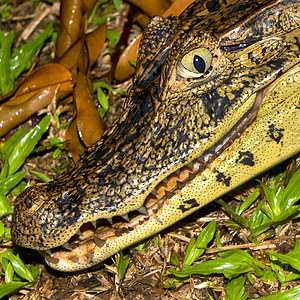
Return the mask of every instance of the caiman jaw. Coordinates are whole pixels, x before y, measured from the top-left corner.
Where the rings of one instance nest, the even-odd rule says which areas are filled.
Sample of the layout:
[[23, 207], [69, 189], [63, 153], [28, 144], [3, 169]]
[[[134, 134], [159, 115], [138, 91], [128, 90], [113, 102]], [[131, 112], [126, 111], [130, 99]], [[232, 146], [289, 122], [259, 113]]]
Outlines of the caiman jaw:
[[[141, 230], [147, 226], [151, 227], [151, 223], [157, 223], [162, 229], [166, 227], [165, 223], [160, 217], [165, 208], [176, 193], [188, 184], [192, 184], [193, 180], [214, 160], [229, 146], [238, 138], [254, 119], [264, 98], [266, 88], [258, 93], [251, 95], [255, 100], [254, 104], [251, 108], [232, 129], [229, 133], [224, 136], [221, 140], [210, 149], [206, 151], [199, 157], [193, 160], [192, 162], [166, 177], [159, 183], [147, 197], [143, 206], [136, 210], [124, 215], [110, 218], [99, 219], [83, 224], [75, 235], [67, 242], [63, 245], [59, 247], [47, 250], [41, 250], [40, 253], [45, 256], [48, 263], [52, 268], [56, 269], [56, 266], [59, 262], [59, 270], [66, 264], [66, 271], [70, 271], [70, 264], [73, 271], [92, 266], [96, 255], [101, 255], [104, 249], [102, 260], [111, 256], [116, 251], [108, 244], [117, 239], [127, 240], [130, 241], [130, 235]], [[175, 217], [168, 226], [177, 221]], [[110, 250], [107, 253], [105, 247]]]

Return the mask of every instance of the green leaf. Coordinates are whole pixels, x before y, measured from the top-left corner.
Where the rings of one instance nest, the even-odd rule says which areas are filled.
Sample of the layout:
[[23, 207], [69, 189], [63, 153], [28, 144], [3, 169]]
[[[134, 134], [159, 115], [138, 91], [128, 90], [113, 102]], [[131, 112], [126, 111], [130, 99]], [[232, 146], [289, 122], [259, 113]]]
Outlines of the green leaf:
[[7, 94], [9, 91], [13, 89], [14, 84], [14, 80], [13, 75], [10, 70], [11, 50], [12, 45], [14, 37], [14, 33], [12, 30], [6, 38], [2, 31], [0, 31], [0, 44], [1, 48], [0, 55], [0, 89], [3, 96]]
[[180, 266], [180, 262], [178, 257], [176, 251], [173, 251], [170, 258], [171, 263], [176, 266]]
[[244, 295], [245, 290], [244, 286], [246, 279], [245, 277], [239, 277], [235, 279], [230, 281], [227, 285], [226, 288], [226, 300], [246, 300], [249, 294], [249, 292], [248, 292], [245, 294]]
[[270, 206], [270, 209], [268, 210], [269, 214], [269, 217], [272, 218], [279, 214], [280, 212], [280, 207], [279, 202], [277, 198], [275, 193], [275, 189], [273, 189], [268, 186], [262, 182], [260, 182], [260, 183], [263, 188], [267, 201]]
[[48, 26], [37, 38], [28, 42], [13, 53], [12, 58], [10, 64], [10, 68], [12, 72], [14, 79], [15, 79], [24, 71], [29, 69], [31, 65], [31, 61], [37, 51], [41, 49], [46, 39], [50, 37], [52, 33], [52, 29], [53, 25], [52, 23], [48, 25]]
[[129, 60], [128, 63], [135, 68], [136, 68], [136, 63], [138, 62], [131, 60]]
[[45, 175], [39, 172], [31, 170], [30, 173], [34, 175], [40, 179], [47, 183], [51, 181], [52, 180]]
[[4, 194], [6, 194], [12, 189], [25, 177], [26, 173], [26, 171], [22, 171], [15, 173], [16, 174], [10, 176], [4, 180], [2, 181], [1, 179], [0, 184], [0, 192]]
[[130, 248], [140, 251], [144, 250], [145, 249], [147, 244], [149, 241], [148, 239], [144, 240], [143, 240], [132, 246]]
[[98, 8], [103, 4], [108, 2], [108, 0], [102, 0], [98, 2], [94, 5], [94, 6], [90, 15], [88, 19], [88, 21], [90, 24], [93, 20], [95, 14]]
[[102, 117], [102, 119], [108, 110], [108, 100], [106, 96], [102, 90], [101, 88], [98, 88], [97, 92], [97, 96], [98, 100], [99, 103], [102, 107], [98, 109], [98, 111], [101, 117]]
[[121, 6], [121, 1], [119, 0], [113, 0], [114, 5], [117, 11], [120, 12]]
[[116, 259], [115, 264], [117, 268], [120, 279], [122, 279], [125, 274], [127, 268], [129, 263], [130, 258], [129, 257], [125, 259], [123, 254], [121, 250], [120, 252], [117, 256], [116, 254]]
[[191, 241], [187, 249], [185, 257], [183, 264], [186, 265], [190, 265], [202, 255], [206, 248], [208, 244], [212, 239], [214, 235], [215, 231], [216, 223], [215, 221], [212, 221], [202, 230], [196, 241], [195, 241], [194, 237]]
[[[2, 181], [7, 177], [9, 169], [9, 165], [7, 157], [6, 159], [5, 157], [3, 167], [0, 174], [0, 181]], [[1, 191], [1, 187], [0, 185], [0, 189]]]
[[[5, 7], [0, 10], [0, 19], [4, 20], [9, 18], [11, 15], [10, 11], [11, 9], [11, 5], [6, 5]], [[1, 4], [1, 0], [0, 2]]]
[[20, 129], [12, 135], [5, 143], [1, 149], [1, 155], [8, 158], [12, 152], [13, 150], [23, 137], [26, 135], [27, 131], [24, 129]]
[[[299, 272], [300, 272], [300, 255], [300, 251], [292, 251], [289, 253], [285, 255], [277, 253], [273, 252], [275, 251], [270, 251], [271, 257], [270, 257], [273, 261], [272, 257], [276, 257], [278, 261], [282, 263], [283, 264], [287, 264]], [[299, 259], [297, 259], [298, 257]]]
[[219, 254], [225, 258], [207, 261], [191, 266], [183, 266], [182, 270], [176, 271], [178, 270], [171, 269], [167, 270], [178, 277], [188, 277], [194, 274], [207, 275], [216, 273], [219, 274], [223, 274], [230, 279], [235, 276], [252, 271], [253, 272], [255, 266], [265, 269], [268, 268], [261, 263], [260, 263], [252, 257], [247, 253], [241, 250], [230, 250]]
[[221, 199], [220, 198], [217, 202], [219, 203], [225, 208], [226, 212], [232, 216], [238, 224], [248, 227], [248, 220], [241, 216], [235, 212]]
[[14, 270], [10, 262], [9, 262], [6, 269], [5, 274], [5, 282], [8, 283], [13, 281], [14, 274]]
[[[293, 288], [284, 292], [280, 292], [275, 294], [260, 298], [262, 300], [299, 300], [300, 298], [300, 286]], [[255, 300], [253, 299], [252, 299], [250, 300]]]
[[24, 190], [27, 184], [25, 181], [21, 181], [23, 182], [19, 182], [21, 183], [19, 184], [14, 188], [10, 191], [10, 194], [14, 194], [12, 195], [18, 196], [20, 192]]
[[11, 263], [15, 271], [20, 277], [25, 279], [30, 282], [33, 282], [35, 279], [32, 274], [30, 270], [25, 265], [20, 258], [14, 255], [11, 250], [5, 251], [2, 255], [8, 259]]
[[247, 209], [252, 205], [259, 195], [260, 193], [258, 188], [256, 188], [247, 198], [247, 199], [238, 206], [235, 211], [236, 214], [240, 215]]
[[49, 126], [51, 116], [49, 115], [45, 117], [44, 117], [39, 124], [23, 137], [20, 142], [19, 142], [10, 156], [8, 160], [9, 162], [10, 167], [9, 171], [9, 175], [14, 174], [21, 166], [24, 162], [27, 157], [32, 151], [42, 136], [47, 130]]
[[21, 282], [17, 282], [13, 281], [15, 282], [4, 283], [0, 285], [0, 298], [4, 297], [4, 296], [8, 295], [18, 289], [26, 285], [28, 283]]
[[196, 265], [184, 267], [183, 269], [179, 271], [172, 269], [168, 269], [168, 271], [178, 277], [188, 277], [193, 274], [206, 275], [217, 273], [218, 274], [223, 274], [229, 279], [237, 275], [242, 274], [248, 272], [252, 270], [251, 265], [246, 262], [234, 260], [231, 258], [222, 258], [224, 259], [219, 259], [208, 261], [203, 262]]
[[10, 204], [8, 200], [3, 193], [0, 193], [0, 217], [1, 219], [4, 215], [11, 214], [12, 212], [12, 210]]
[[42, 34], [35, 39], [28, 42], [17, 50], [11, 56], [11, 50], [14, 37], [13, 31], [12, 30], [6, 38], [1, 30], [0, 33], [0, 43], [1, 47], [0, 56], [0, 87], [2, 95], [5, 95], [13, 89], [14, 85], [14, 80], [24, 71], [28, 70], [30, 67], [32, 59], [36, 53], [43, 45], [45, 41], [52, 33], [52, 24], [50, 24]]
[[120, 35], [116, 32], [112, 30], [109, 30], [108, 28], [107, 33], [107, 39], [110, 41], [109, 48], [110, 51], [116, 46], [120, 38]]
[[290, 208], [293, 204], [299, 200], [300, 196], [299, 181], [300, 183], [300, 169], [297, 170], [297, 171], [290, 180], [284, 192], [284, 194], [282, 202], [282, 207], [286, 209]]

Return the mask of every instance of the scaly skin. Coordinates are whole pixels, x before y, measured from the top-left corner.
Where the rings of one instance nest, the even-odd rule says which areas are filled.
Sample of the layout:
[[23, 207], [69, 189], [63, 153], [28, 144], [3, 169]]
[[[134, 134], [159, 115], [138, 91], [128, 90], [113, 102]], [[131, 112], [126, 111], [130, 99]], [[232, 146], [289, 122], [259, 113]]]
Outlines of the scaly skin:
[[[27, 188], [17, 199], [12, 222], [12, 234], [14, 242], [25, 247], [43, 250], [48, 264], [55, 269], [65, 271], [75, 271], [95, 265], [122, 249], [152, 235], [173, 224], [208, 203], [300, 151], [299, 84], [300, 66], [300, 0], [263, 1], [211, 0], [194, 2], [180, 17], [155, 17], [146, 28], [140, 48], [136, 74], [126, 106], [126, 114], [107, 131], [101, 139], [84, 153], [77, 165], [54, 181], [42, 186]], [[130, 222], [123, 222], [119, 216], [127, 219], [129, 213]], [[158, 192], [158, 197], [150, 193]]]

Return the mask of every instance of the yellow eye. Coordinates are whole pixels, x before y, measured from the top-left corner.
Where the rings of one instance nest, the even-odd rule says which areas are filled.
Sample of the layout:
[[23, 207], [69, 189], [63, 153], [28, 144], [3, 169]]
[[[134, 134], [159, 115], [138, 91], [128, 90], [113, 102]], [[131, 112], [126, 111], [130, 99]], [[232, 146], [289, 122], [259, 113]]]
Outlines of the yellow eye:
[[177, 72], [181, 77], [188, 78], [195, 78], [200, 77], [208, 70], [211, 65], [212, 61], [212, 55], [210, 51], [206, 48], [197, 48], [184, 55], [184, 56], [181, 61], [177, 64]]

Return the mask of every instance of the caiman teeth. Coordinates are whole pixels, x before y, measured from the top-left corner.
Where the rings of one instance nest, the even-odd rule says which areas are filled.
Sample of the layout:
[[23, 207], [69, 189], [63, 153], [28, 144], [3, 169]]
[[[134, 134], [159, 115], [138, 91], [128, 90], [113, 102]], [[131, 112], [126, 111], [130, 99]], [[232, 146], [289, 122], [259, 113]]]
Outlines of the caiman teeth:
[[58, 258], [50, 257], [52, 256], [47, 256], [47, 261], [53, 264], [58, 264], [59, 260]]
[[104, 246], [102, 245], [104, 245], [106, 241], [104, 240], [102, 240], [96, 236], [94, 236], [93, 239], [94, 243], [100, 248]]
[[[81, 259], [93, 259], [96, 247], [100, 248], [110, 243], [111, 239], [124, 235], [135, 229], [136, 227], [141, 226], [150, 219], [154, 219], [163, 226], [165, 221], [157, 213], [162, 209], [165, 202], [173, 197], [178, 191], [195, 178], [198, 174], [233, 142], [254, 118], [259, 104], [262, 100], [263, 92], [259, 92], [257, 98], [258, 103], [255, 104], [253, 109], [246, 113], [244, 117], [239, 121], [231, 131], [224, 136], [222, 140], [206, 151], [199, 157], [195, 159], [166, 177], [156, 186], [148, 196], [140, 208], [125, 214], [104, 219], [100, 219], [83, 224], [78, 232], [66, 243], [52, 252], [48, 250], [44, 251], [47, 261], [52, 264], [57, 264], [60, 258], [64, 259], [68, 259], [74, 263], [79, 263]], [[79, 247], [74, 249], [75, 245]]]
[[70, 242], [67, 242], [61, 246], [64, 247], [66, 249], [72, 251], [70, 250], [74, 250], [73, 249], [69, 243]]
[[181, 189], [185, 186], [185, 183], [178, 181], [177, 182], [177, 186], [180, 190]]
[[167, 198], [167, 199], [171, 199], [175, 194], [174, 192], [168, 191], [166, 189], [165, 194]]
[[150, 193], [156, 196], [159, 194], [157, 193], [156, 189], [152, 189], [154, 190]]
[[78, 263], [79, 261], [79, 257], [70, 257], [69, 259], [74, 263]]
[[138, 209], [136, 210], [145, 215], [148, 215], [148, 213], [147, 209], [143, 206]]
[[52, 252], [49, 248], [48, 250], [43, 250], [50, 256], [52, 256]]
[[190, 173], [189, 176], [189, 181], [192, 181], [196, 176], [196, 174], [192, 173]]
[[125, 215], [120, 216], [128, 222], [130, 222], [130, 220], [128, 214], [123, 214]]

